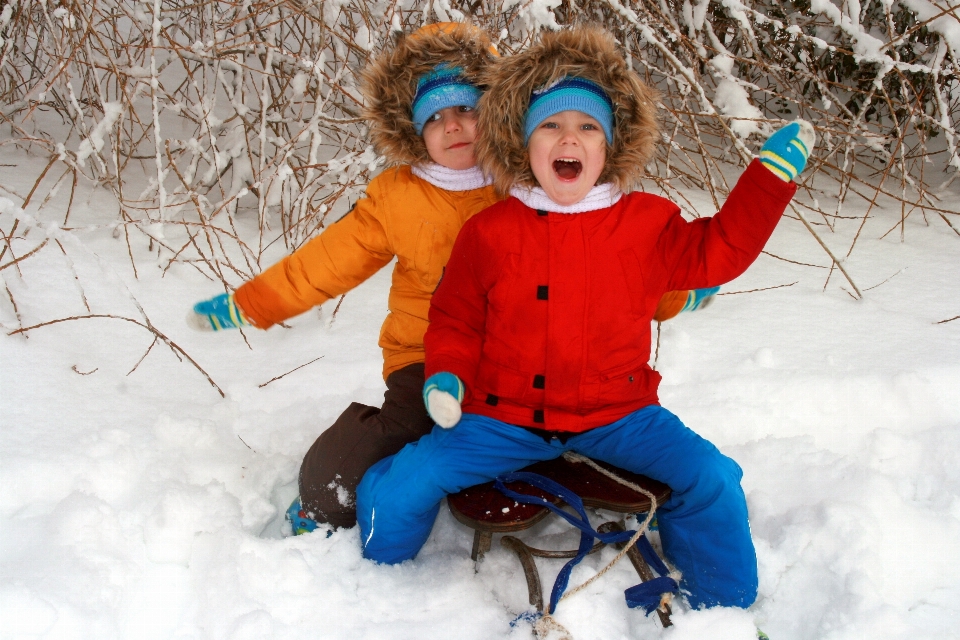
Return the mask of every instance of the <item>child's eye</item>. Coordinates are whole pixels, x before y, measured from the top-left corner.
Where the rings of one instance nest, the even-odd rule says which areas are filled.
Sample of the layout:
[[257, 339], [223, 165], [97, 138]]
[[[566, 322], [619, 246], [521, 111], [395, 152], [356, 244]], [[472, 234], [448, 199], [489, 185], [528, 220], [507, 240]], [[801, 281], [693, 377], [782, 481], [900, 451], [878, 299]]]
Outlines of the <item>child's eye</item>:
[[439, 121], [442, 117], [439, 111], [431, 116], [425, 121], [428, 122], [432, 122]]
[[596, 130], [597, 128], [594, 124], [590, 123], [586, 123], [582, 125], [581, 126], [581, 130]]
[[474, 108], [469, 106], [464, 105], [460, 105], [462, 106], [459, 106], [459, 112], [462, 113], [468, 113], [474, 111]]
[[554, 129], [558, 128], [558, 124], [554, 122], [550, 121], [546, 121], [540, 125], [543, 128]]

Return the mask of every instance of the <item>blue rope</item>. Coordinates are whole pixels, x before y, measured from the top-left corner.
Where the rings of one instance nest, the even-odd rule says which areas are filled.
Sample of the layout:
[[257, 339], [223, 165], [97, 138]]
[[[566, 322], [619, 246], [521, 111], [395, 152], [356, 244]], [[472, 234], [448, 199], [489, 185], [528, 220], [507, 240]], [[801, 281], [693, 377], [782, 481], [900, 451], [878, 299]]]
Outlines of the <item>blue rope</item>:
[[[566, 590], [572, 570], [592, 549], [594, 538], [608, 544], [612, 544], [629, 541], [636, 532], [631, 530], [617, 532], [599, 533], [590, 524], [581, 498], [572, 491], [550, 479], [538, 474], [527, 472], [515, 472], [498, 476], [495, 480], [494, 486], [508, 497], [522, 503], [544, 506], [580, 530], [581, 534], [577, 555], [564, 565], [554, 583], [547, 613], [553, 614], [560, 599]], [[641, 554], [654, 571], [662, 577], [637, 585], [626, 590], [625, 595], [629, 607], [643, 607], [648, 615], [659, 606], [662, 593], [678, 591], [677, 582], [668, 576], [668, 569], [653, 549], [644, 534], [636, 541]], [[531, 485], [559, 498], [575, 510], [577, 515], [570, 514], [543, 497], [519, 493], [506, 487], [506, 483], [519, 481]]]

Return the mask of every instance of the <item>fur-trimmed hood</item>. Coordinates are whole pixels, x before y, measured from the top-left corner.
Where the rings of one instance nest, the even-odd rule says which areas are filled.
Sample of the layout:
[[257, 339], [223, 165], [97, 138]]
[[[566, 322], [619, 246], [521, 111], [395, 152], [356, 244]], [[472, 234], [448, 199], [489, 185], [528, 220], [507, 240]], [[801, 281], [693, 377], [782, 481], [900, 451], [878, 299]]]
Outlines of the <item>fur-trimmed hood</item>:
[[425, 26], [411, 34], [401, 34], [365, 68], [361, 76], [361, 90], [365, 99], [364, 117], [368, 120], [371, 140], [377, 152], [385, 156], [389, 164], [424, 164], [432, 162], [421, 136], [417, 135], [412, 120], [412, 104], [418, 80], [440, 63], [462, 67], [467, 80], [483, 89], [481, 76], [497, 54], [486, 32], [469, 23], [438, 23]]
[[586, 78], [601, 86], [614, 104], [614, 140], [598, 183], [612, 183], [625, 192], [632, 190], [638, 183], [658, 141], [658, 126], [656, 114], [657, 92], [644, 84], [636, 73], [630, 70], [613, 37], [604, 29], [593, 26], [576, 26], [553, 32], [542, 32], [537, 43], [518, 54], [500, 59], [489, 68], [484, 81], [488, 88], [478, 104], [479, 113], [477, 155], [480, 166], [493, 180], [498, 193], [506, 196], [511, 186], [539, 186], [532, 172], [524, 137], [523, 124], [533, 90], [566, 76]]

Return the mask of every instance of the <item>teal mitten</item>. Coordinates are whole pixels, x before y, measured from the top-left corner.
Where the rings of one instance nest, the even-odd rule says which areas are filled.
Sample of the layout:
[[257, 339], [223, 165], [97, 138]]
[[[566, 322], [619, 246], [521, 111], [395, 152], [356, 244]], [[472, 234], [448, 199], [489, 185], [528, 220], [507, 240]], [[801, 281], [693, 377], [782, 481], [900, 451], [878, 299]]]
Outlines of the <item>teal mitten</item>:
[[197, 303], [187, 317], [187, 322], [192, 328], [202, 331], [217, 331], [251, 325], [235, 302], [233, 294], [224, 293], [208, 300]]
[[796, 120], [780, 129], [771, 136], [761, 148], [760, 161], [775, 174], [783, 180], [788, 182], [793, 180], [803, 170], [816, 139], [815, 132], [811, 124], [804, 120]]
[[425, 382], [423, 390], [423, 397], [428, 413], [436, 424], [444, 428], [451, 428], [458, 423], [462, 415], [461, 406], [464, 396], [464, 387], [462, 381], [454, 374], [447, 372], [439, 372], [429, 377]]
[[714, 301], [714, 297], [720, 289], [720, 286], [701, 289], [693, 289], [688, 291], [687, 299], [685, 304], [680, 312], [694, 311], [708, 307]]

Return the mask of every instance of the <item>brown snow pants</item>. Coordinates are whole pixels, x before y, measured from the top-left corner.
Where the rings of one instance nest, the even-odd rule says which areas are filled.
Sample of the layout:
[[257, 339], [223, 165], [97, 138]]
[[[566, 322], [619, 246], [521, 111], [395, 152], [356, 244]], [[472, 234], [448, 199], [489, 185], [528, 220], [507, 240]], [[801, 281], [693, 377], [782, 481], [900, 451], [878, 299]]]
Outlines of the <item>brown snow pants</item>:
[[305, 456], [300, 469], [299, 486], [303, 508], [314, 520], [340, 527], [351, 527], [356, 524], [355, 491], [364, 473], [376, 462], [400, 451], [403, 447], [430, 432], [434, 424], [427, 414], [422, 397], [424, 378], [424, 364], [418, 362], [391, 373], [386, 380], [387, 387], [382, 408], [376, 408], [353, 402], [329, 428], [320, 435]]

